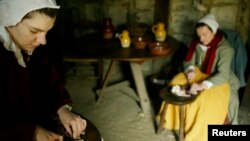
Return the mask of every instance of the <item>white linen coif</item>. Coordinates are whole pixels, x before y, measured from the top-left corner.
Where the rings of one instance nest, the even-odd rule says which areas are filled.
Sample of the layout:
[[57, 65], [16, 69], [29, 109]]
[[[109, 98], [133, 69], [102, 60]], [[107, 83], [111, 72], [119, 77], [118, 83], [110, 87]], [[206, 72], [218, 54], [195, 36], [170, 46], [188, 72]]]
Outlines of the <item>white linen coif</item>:
[[[0, 0], [0, 40], [3, 44], [6, 49], [10, 51], [13, 51], [17, 60], [19, 65], [25, 68], [27, 66], [24, 62], [23, 57], [21, 53], [21, 49], [17, 47], [15, 43], [12, 40], [7, 32], [5, 27], [11, 26], [15, 26], [18, 22], [20, 22], [25, 15], [32, 11], [44, 8], [53, 8], [58, 9], [61, 7], [56, 4], [55, 0]], [[28, 53], [31, 54], [33, 53]]]
[[56, 4], [55, 0], [0, 0], [0, 25], [7, 27], [8, 26], [13, 26], [20, 22], [23, 17], [28, 13], [35, 10], [45, 8], [53, 8], [58, 9], [61, 7]]

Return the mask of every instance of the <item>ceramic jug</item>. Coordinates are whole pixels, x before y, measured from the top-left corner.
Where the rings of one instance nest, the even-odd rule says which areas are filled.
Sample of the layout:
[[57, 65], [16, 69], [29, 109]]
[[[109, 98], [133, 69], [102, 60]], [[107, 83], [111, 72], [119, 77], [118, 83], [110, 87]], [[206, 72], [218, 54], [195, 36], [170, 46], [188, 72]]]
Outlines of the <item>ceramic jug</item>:
[[164, 41], [166, 37], [167, 34], [165, 28], [165, 24], [161, 22], [158, 23], [152, 26], [152, 32], [153, 32], [155, 36], [155, 40], [158, 41]]
[[107, 40], [113, 39], [114, 35], [114, 32], [115, 28], [113, 24], [112, 23], [112, 19], [110, 18], [104, 18], [103, 23], [103, 30], [102, 28], [103, 32], [102, 30], [103, 34], [103, 38]]
[[131, 42], [131, 38], [130, 38], [128, 30], [126, 30], [122, 31], [122, 32], [119, 36], [120, 42], [122, 47], [125, 48], [131, 47], [130, 46]]

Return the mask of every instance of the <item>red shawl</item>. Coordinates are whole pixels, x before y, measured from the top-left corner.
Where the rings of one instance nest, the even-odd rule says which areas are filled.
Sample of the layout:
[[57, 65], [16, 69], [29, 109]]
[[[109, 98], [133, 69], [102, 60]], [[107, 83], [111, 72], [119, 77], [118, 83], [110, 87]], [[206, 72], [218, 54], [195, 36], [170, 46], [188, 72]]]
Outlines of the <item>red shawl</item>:
[[[202, 71], [207, 74], [210, 74], [212, 69], [212, 67], [215, 57], [216, 50], [218, 46], [218, 44], [221, 40], [223, 36], [222, 32], [221, 31], [217, 31], [217, 32], [213, 40], [207, 45], [208, 47], [208, 49], [204, 60], [202, 66]], [[191, 43], [186, 56], [186, 62], [190, 61], [192, 59], [193, 53], [194, 53], [198, 43], [199, 43], [199, 40], [193, 40]]]

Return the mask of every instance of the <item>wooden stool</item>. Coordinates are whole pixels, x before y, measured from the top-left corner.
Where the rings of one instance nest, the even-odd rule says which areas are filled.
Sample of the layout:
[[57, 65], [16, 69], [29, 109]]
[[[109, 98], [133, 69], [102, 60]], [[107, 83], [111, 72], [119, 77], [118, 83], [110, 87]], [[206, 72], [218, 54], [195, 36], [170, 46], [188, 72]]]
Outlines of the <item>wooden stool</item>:
[[184, 97], [176, 96], [170, 93], [169, 92], [167, 88], [163, 88], [160, 92], [160, 97], [166, 102], [163, 108], [163, 111], [161, 115], [160, 123], [157, 130], [157, 134], [158, 134], [163, 130], [164, 118], [166, 115], [167, 107], [168, 103], [170, 104], [179, 105], [180, 107], [180, 119], [179, 136], [179, 141], [183, 141], [184, 137], [185, 121], [185, 105], [190, 103], [194, 101], [196, 98], [196, 96], [190, 97]]

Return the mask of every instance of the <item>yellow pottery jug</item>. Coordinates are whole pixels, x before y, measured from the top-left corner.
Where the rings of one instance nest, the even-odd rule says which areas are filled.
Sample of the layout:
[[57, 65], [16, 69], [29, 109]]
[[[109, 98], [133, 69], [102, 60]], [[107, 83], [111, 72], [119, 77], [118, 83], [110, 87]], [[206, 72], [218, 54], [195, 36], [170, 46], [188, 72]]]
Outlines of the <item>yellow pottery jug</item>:
[[165, 28], [165, 24], [162, 22], [160, 22], [158, 23], [154, 25], [153, 24], [152, 31], [155, 35], [155, 40], [158, 41], [164, 41], [166, 37], [167, 34]]
[[127, 48], [130, 47], [131, 41], [128, 30], [126, 30], [122, 31], [122, 32], [119, 36], [120, 41], [121, 45], [123, 48]]

